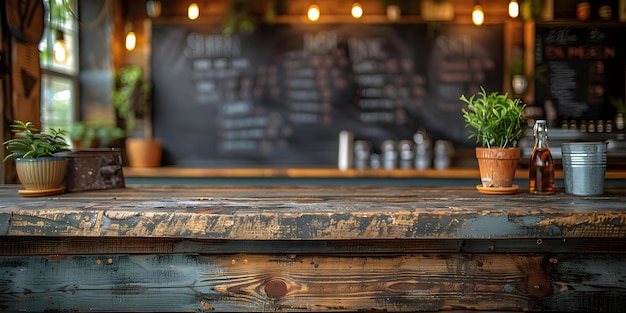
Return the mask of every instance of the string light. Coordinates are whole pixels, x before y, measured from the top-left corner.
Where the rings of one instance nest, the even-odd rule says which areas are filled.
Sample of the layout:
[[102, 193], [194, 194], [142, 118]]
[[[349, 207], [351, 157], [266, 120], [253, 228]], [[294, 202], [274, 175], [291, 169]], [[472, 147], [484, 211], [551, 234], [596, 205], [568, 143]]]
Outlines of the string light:
[[129, 31], [126, 36], [125, 45], [125, 46], [128, 51], [133, 51], [136, 46], [136, 36], [135, 32], [131, 31]]
[[307, 17], [310, 21], [314, 22], [318, 20], [319, 20], [321, 14], [319, 6], [316, 4], [311, 4], [308, 9], [307, 12]]
[[363, 10], [360, 2], [356, 1], [357, 2], [354, 2], [351, 9], [351, 13], [353, 17], [358, 19], [358, 18], [362, 17], [363, 13]]
[[509, 16], [513, 18], [517, 18], [519, 15], [519, 5], [517, 1], [518, 0], [511, 0], [509, 3], [508, 10]]
[[136, 47], [136, 43], [137, 39], [135, 32], [133, 30], [132, 23], [128, 20], [125, 25], [125, 31], [126, 35], [125, 40], [125, 46], [128, 51], [132, 51]]
[[472, 14], [472, 20], [475, 25], [479, 26], [483, 24], [484, 20], [484, 12], [481, 5], [477, 3], [476, 3], [473, 9]]
[[198, 18], [199, 16], [199, 7], [197, 3], [191, 3], [188, 7], [188, 17], [190, 20], [194, 20]]
[[56, 35], [56, 40], [53, 47], [53, 56], [55, 61], [59, 63], [64, 63], [66, 62], [68, 57], [68, 53], [66, 45], [64, 38], [63, 32], [57, 30]]

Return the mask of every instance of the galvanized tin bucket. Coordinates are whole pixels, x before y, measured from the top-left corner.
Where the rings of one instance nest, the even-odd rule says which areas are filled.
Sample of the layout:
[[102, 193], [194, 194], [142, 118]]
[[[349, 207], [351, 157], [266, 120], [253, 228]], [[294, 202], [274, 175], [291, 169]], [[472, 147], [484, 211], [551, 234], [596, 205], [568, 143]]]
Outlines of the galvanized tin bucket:
[[604, 182], [607, 160], [607, 142], [576, 142], [574, 143], [563, 143], [561, 147], [562, 149], [562, 157], [564, 181], [566, 193], [575, 195], [586, 196], [600, 195], [604, 193]]

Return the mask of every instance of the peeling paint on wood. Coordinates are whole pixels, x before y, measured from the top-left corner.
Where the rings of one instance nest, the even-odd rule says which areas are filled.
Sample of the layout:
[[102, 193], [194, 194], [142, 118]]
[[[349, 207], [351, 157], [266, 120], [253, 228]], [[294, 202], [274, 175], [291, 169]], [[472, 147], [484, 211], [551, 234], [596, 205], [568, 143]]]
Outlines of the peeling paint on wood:
[[512, 311], [626, 312], [626, 189], [615, 188], [598, 197], [577, 197], [562, 193], [539, 197], [523, 192], [508, 196], [486, 196], [470, 188], [390, 188], [344, 187], [192, 188], [152, 186], [66, 194], [47, 198], [21, 198], [16, 188], [0, 187], [0, 311], [57, 312], [91, 311], [182, 312], [242, 311], [259, 312], [334, 311], [440, 311], [461, 310], [498, 312]]
[[599, 237], [626, 238], [626, 190], [614, 189], [599, 197], [580, 197], [563, 194], [539, 197], [524, 193], [508, 196], [486, 196], [468, 188], [445, 189], [377, 188], [177, 188], [164, 189], [154, 187], [144, 189], [132, 188], [69, 194], [47, 199], [22, 199], [11, 190], [0, 190], [0, 216], [10, 216], [9, 227], [0, 227], [8, 235], [71, 236], [93, 236], [188, 237], [208, 239], [273, 240], [337, 240], [359, 238], [393, 239], [398, 238], [412, 239], [507, 238]]
[[[0, 264], [4, 288], [0, 293], [0, 306], [9, 311], [118, 311], [130, 308], [143, 312], [170, 311], [205, 312], [209, 310], [262, 312], [289, 311], [349, 311], [372, 310], [395, 312], [399, 311], [482, 310], [526, 310], [582, 312], [621, 312], [626, 306], [623, 283], [626, 278], [626, 261], [623, 257], [596, 255], [553, 255], [560, 260], [557, 264], [549, 264], [538, 280], [533, 276], [544, 260], [543, 256], [527, 255], [428, 254], [392, 256], [296, 256], [289, 262], [275, 262], [276, 256], [247, 254], [204, 256], [194, 254], [152, 255], [73, 255], [66, 258], [28, 257], [1, 257]], [[555, 285], [555, 290], [542, 294], [540, 289], [548, 289]], [[608, 265], [613, 270], [605, 271]]]

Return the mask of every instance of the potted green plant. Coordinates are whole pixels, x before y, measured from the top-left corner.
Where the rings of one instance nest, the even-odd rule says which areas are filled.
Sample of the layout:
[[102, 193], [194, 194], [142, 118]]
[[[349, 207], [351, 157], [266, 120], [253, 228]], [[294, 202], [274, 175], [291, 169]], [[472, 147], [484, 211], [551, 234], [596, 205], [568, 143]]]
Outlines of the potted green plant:
[[125, 133], [124, 130], [119, 127], [113, 126], [106, 120], [102, 119], [95, 119], [75, 123], [69, 132], [69, 137], [72, 142], [74, 148], [78, 149], [91, 148], [112, 148], [116, 147], [116, 141], [124, 137]]
[[524, 114], [525, 104], [519, 99], [510, 99], [507, 93], [492, 92], [488, 94], [482, 86], [480, 91], [468, 98], [463, 94], [459, 99], [468, 106], [461, 109], [467, 128], [471, 128], [469, 138], [474, 138], [480, 146], [476, 148], [476, 152], [482, 184], [476, 187], [483, 193], [515, 193], [519, 187], [512, 185], [520, 155], [520, 150], [517, 143], [530, 127]]
[[56, 157], [55, 154], [60, 152], [67, 151], [69, 146], [64, 137], [66, 132], [60, 129], [51, 129], [49, 133], [39, 132], [32, 122], [25, 122], [17, 120], [11, 126], [11, 131], [15, 133], [15, 138], [7, 140], [3, 144], [11, 153], [4, 158], [3, 163], [15, 158], [17, 175], [26, 189], [18, 191], [25, 196], [38, 196], [62, 193], [65, 189], [61, 185], [65, 176], [67, 162], [66, 158]]
[[523, 20], [532, 20], [541, 18], [545, 3], [544, 4], [545, 0], [525, 0], [521, 1], [520, 8], [520, 15]]
[[[230, 8], [227, 16], [223, 24], [224, 27], [222, 31], [222, 35], [229, 36], [239, 31], [248, 32], [255, 30], [255, 21], [251, 11], [252, 0], [232, 0], [230, 3]], [[273, 6], [266, 8], [266, 19], [271, 20], [275, 14]]]
[[[127, 136], [125, 146], [128, 159], [129, 165], [133, 167], [159, 167], [161, 162], [162, 148], [161, 143], [157, 138], [153, 138], [150, 95], [151, 89], [150, 83], [143, 76], [143, 68], [137, 64], [119, 69], [116, 73], [115, 78], [115, 87], [112, 98], [115, 109]], [[137, 120], [137, 114], [143, 115], [143, 137], [133, 137]]]

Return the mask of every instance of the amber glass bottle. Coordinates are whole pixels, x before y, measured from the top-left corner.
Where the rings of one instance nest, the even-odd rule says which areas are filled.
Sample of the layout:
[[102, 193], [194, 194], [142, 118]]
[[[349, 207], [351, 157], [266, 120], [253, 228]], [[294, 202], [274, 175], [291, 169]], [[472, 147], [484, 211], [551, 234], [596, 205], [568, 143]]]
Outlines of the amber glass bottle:
[[548, 130], [546, 120], [537, 120], [534, 126], [534, 130], [535, 144], [531, 156], [529, 166], [529, 187], [530, 193], [537, 194], [554, 194], [554, 169], [555, 171], [554, 162], [548, 144]]

